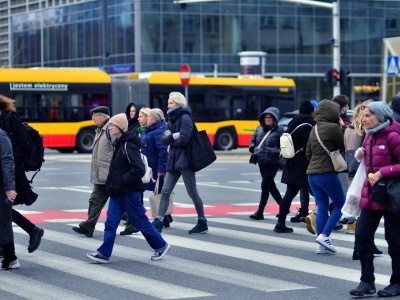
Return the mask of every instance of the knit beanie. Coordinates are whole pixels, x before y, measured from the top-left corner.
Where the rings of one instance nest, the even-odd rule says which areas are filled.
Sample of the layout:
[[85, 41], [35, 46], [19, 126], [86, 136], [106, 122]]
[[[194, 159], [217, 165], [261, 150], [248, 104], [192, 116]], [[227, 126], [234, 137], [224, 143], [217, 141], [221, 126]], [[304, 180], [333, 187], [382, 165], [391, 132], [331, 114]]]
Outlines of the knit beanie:
[[121, 113], [116, 115], [115, 115], [110, 119], [109, 123], [112, 124], [113, 124], [119, 128], [122, 132], [126, 132], [128, 128], [128, 122], [127, 117], [125, 113]]
[[381, 101], [374, 101], [370, 103], [367, 106], [371, 111], [377, 118], [380, 122], [385, 122], [388, 118], [392, 116], [393, 113], [389, 106], [385, 103]]
[[152, 117], [156, 123], [158, 123], [162, 120], [164, 119], [164, 115], [161, 109], [157, 108], [155, 108], [150, 110], [149, 109], [148, 115]]
[[310, 101], [306, 100], [300, 104], [299, 111], [300, 114], [304, 114], [309, 115], [313, 112], [314, 112], [314, 107], [312, 103]]

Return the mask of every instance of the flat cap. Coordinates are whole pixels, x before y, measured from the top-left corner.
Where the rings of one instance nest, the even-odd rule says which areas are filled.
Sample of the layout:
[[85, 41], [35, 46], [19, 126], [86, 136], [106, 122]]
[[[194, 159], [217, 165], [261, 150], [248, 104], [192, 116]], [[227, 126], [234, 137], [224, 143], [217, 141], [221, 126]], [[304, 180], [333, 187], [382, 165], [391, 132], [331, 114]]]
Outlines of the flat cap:
[[90, 110], [90, 113], [102, 113], [109, 116], [110, 114], [110, 109], [108, 107], [104, 106], [98, 106]]

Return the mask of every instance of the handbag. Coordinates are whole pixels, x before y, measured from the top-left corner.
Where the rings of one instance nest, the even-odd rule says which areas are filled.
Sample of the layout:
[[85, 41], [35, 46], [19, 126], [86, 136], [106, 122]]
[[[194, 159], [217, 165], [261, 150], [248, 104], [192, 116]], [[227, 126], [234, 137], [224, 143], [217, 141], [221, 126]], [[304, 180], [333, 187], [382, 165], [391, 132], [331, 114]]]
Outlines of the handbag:
[[257, 146], [255, 147], [254, 151], [255, 152], [251, 154], [249, 161], [250, 164], [257, 164], [258, 160], [257, 155], [257, 151], [262, 145], [268, 136], [271, 132], [271, 130], [269, 130], [264, 136], [263, 138]]
[[212, 163], [216, 160], [216, 156], [212, 145], [205, 130], [198, 131], [196, 126], [193, 122], [194, 132], [189, 143], [186, 148], [186, 153], [189, 165], [192, 171], [195, 172], [199, 171], [203, 169]]
[[329, 151], [324, 145], [319, 136], [317, 128], [317, 125], [315, 125], [315, 128], [316, 136], [320, 144], [326, 152], [330, 157], [333, 165], [336, 172], [340, 172], [346, 170], [347, 168], [347, 164], [346, 162], [340, 153], [339, 149], [334, 151]]
[[[381, 204], [385, 204], [388, 203], [388, 197], [387, 190], [389, 182], [392, 179], [381, 179], [373, 185], [371, 191], [371, 201]], [[369, 167], [369, 174], [373, 174], [372, 151], [372, 141], [370, 141], [370, 145], [369, 162], [370, 162]]]
[[345, 204], [343, 206], [341, 210], [344, 217], [349, 218], [351, 217], [356, 218], [360, 215], [361, 209], [359, 206], [361, 195], [362, 188], [366, 177], [366, 168], [364, 158], [360, 163], [358, 168], [355, 174], [352, 182], [348, 189], [346, 196]]
[[[153, 218], [156, 218], [158, 214], [160, 203], [161, 197], [161, 193], [157, 192], [159, 191], [159, 177], [158, 175], [154, 190], [153, 195], [149, 197], [150, 208]], [[173, 197], [174, 193], [172, 192], [170, 196], [168, 209], [165, 215], [171, 214], [173, 211]]]

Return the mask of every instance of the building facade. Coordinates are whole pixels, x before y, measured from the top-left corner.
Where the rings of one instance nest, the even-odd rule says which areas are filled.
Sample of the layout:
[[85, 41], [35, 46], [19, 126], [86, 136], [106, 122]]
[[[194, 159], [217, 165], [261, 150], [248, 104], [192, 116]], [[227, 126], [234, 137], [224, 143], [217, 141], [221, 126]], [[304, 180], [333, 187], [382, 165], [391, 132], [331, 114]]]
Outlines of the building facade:
[[[75, 0], [0, 0], [0, 67], [94, 67], [116, 65], [130, 65], [137, 71], [178, 71], [183, 62], [189, 64], [193, 73], [211, 74], [215, 71], [222, 75], [240, 74], [239, 51], [266, 51], [265, 75], [292, 77], [296, 80], [298, 100], [332, 98], [332, 89], [324, 81], [324, 72], [332, 66], [332, 10], [326, 8], [309, 6], [275, 0], [229, 0], [217, 2], [190, 4], [178, 8], [171, 0], [105, 0], [101, 1]], [[342, 87], [342, 93], [350, 95], [353, 101], [372, 97], [379, 98], [379, 85], [382, 66], [382, 38], [400, 36], [400, 22], [398, 17], [400, 10], [400, 1], [362, 0], [340, 0], [341, 68], [351, 71], [349, 85]]]

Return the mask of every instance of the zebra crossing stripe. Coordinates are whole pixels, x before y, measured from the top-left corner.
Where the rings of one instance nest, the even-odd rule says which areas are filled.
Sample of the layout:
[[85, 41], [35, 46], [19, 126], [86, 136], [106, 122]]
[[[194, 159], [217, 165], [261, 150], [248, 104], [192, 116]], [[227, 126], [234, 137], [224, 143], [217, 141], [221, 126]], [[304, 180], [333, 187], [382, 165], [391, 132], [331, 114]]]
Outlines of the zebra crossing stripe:
[[[249, 220], [243, 220], [231, 218], [211, 218], [207, 221], [223, 224], [242, 226], [246, 227], [262, 229], [269, 230], [273, 230], [275, 226], [275, 222], [274, 224], [263, 222], [257, 222]], [[338, 233], [333, 233], [332, 237], [333, 241], [339, 240], [354, 243], [354, 234], [341, 234], [341, 232], [336, 232]], [[316, 246], [312, 243], [311, 243], [313, 235], [308, 232], [305, 226], [303, 228], [299, 227], [294, 227], [295, 234], [311, 237], [309, 245]], [[383, 239], [375, 239], [375, 244], [378, 246], [382, 246], [387, 247], [387, 242]], [[354, 249], [348, 250], [350, 248], [337, 248], [344, 252], [352, 254], [353, 250]], [[264, 214], [264, 217], [276, 221], [275, 215], [268, 215]], [[380, 234], [384, 234], [384, 229], [379, 227], [376, 233]], [[282, 241], [282, 234], [280, 234], [279, 237], [280, 242]], [[290, 237], [290, 235], [283, 235], [285, 237]], [[271, 235], [267, 237], [272, 237]], [[292, 242], [292, 239], [289, 240]]]
[[[54, 299], [63, 300], [95, 300], [95, 298], [90, 297], [80, 294], [55, 286], [48, 284], [22, 276], [12, 273], [15, 271], [10, 271], [6, 273], [8, 274], [3, 273], [0, 277], [0, 282], [1, 290], [20, 297], [25, 299], [34, 300], [50, 300]], [[29, 286], [29, 289], [25, 289], [21, 288], [22, 282], [24, 286]]]
[[[173, 249], [160, 264], [155, 265], [159, 268], [162, 268], [217, 281], [260, 291], [267, 292], [290, 290], [310, 289], [314, 287], [266, 277], [253, 274], [220, 267], [198, 262], [173, 256]], [[57, 231], [46, 230], [44, 238], [50, 241], [84, 249], [96, 249], [101, 242], [91, 239], [84, 238], [71, 234], [64, 234], [60, 235]], [[138, 249], [134, 249], [134, 255], [132, 255], [132, 248], [120, 245], [116, 245], [113, 250], [112, 260], [118, 257], [133, 261], [137, 261], [154, 266], [155, 264], [149, 260], [150, 251], [146, 251]], [[100, 223], [95, 230], [104, 230], [104, 224]], [[17, 229], [14, 231], [23, 232]], [[119, 230], [123, 230], [122, 226]], [[77, 227], [77, 224], [72, 225]]]
[[[360, 282], [360, 272], [359, 268], [353, 269], [336, 266], [328, 263], [326, 264], [294, 257], [286, 256], [273, 253], [249, 249], [203, 241], [171, 235], [167, 234], [163, 232], [163, 237], [172, 245], [194, 250], [217, 254], [239, 259], [243, 259], [267, 265], [316, 275], [331, 278], [356, 282]], [[375, 283], [385, 285], [391, 280], [389, 275], [375, 273], [376, 278]], [[194, 224], [180, 223], [174, 220], [173, 227], [186, 230]], [[297, 249], [297, 241], [292, 240], [292, 248]], [[142, 235], [132, 235], [133, 238], [143, 239]], [[214, 228], [210, 227], [210, 234], [212, 234]], [[268, 238], [265, 242], [268, 243]]]
[[[26, 247], [20, 245], [16, 245], [16, 251], [21, 261], [27, 261], [54, 269], [59, 271], [88, 279], [95, 280], [98, 282], [150, 296], [161, 299], [179, 299], [215, 296], [215, 295], [197, 290], [144, 277], [124, 272], [111, 269], [104, 266], [47, 252], [37, 250], [31, 254], [26, 254]], [[147, 259], [150, 260], [150, 253], [149, 251]], [[84, 259], [84, 253], [82, 252], [81, 258]], [[66, 237], [62, 234], [61, 239]], [[154, 263], [155, 268], [158, 263]], [[75, 238], [75, 244], [78, 242]], [[46, 235], [49, 233], [46, 230]]]

